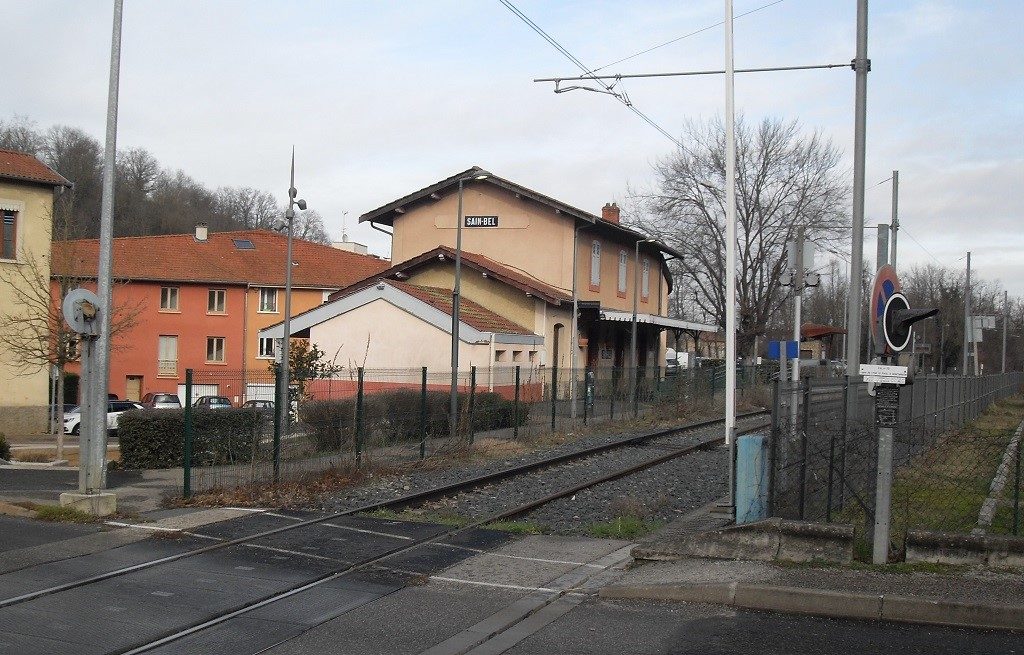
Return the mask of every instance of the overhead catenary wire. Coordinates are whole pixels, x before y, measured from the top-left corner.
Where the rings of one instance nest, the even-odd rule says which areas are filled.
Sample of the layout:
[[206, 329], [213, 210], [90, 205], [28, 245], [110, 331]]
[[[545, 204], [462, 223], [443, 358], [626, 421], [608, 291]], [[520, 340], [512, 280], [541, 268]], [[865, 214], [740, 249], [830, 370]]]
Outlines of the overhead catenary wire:
[[[581, 70], [585, 76], [590, 73], [590, 69], [556, 40], [519, 9], [509, 0], [498, 0], [509, 10]], [[614, 91], [614, 85], [606, 84], [595, 76], [585, 78], [592, 79], [604, 88], [604, 92], [608, 93], [618, 100], [631, 111], [649, 125], [671, 141], [678, 147], [682, 148], [683, 144], [666, 130], [634, 105], [625, 95]]]
[[[724, 24], [724, 21], [720, 21], [706, 26], [694, 31], [640, 51], [604, 65], [593, 69], [587, 72], [594, 73], [604, 69], [635, 58], [680, 41], [720, 26]], [[776, 0], [735, 16], [733, 20], [750, 15], [762, 10], [781, 3], [785, 0]]]

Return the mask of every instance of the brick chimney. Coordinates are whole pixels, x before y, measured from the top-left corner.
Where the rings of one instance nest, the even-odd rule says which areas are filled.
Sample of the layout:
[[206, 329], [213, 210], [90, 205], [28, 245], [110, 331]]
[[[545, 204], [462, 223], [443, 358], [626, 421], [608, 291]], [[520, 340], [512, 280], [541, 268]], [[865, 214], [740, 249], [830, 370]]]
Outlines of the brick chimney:
[[617, 224], [620, 222], [620, 209], [615, 202], [607, 203], [602, 207], [602, 219], [609, 222]]

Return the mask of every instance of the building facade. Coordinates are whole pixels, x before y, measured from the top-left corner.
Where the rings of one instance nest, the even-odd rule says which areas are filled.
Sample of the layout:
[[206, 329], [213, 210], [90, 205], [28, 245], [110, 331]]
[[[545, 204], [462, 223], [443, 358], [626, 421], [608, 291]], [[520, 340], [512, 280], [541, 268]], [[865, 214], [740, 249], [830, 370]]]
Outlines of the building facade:
[[[314, 343], [363, 345], [368, 340], [413, 340], [433, 333], [423, 312], [411, 312], [416, 321], [400, 332], [373, 332], [372, 325], [393, 326], [395, 305], [382, 298], [377, 305], [352, 307], [351, 298], [380, 281], [396, 281], [451, 298], [455, 280], [455, 250], [458, 230], [460, 178], [462, 182], [462, 231], [461, 298], [508, 320], [534, 337], [529, 347], [459, 344], [476, 355], [459, 356], [460, 368], [523, 365], [533, 368], [543, 367], [607, 369], [636, 366], [652, 369], [663, 364], [666, 329], [715, 329], [666, 317], [672, 281], [664, 258], [676, 255], [670, 248], [620, 224], [618, 206], [608, 203], [599, 217], [474, 167], [364, 214], [359, 220], [393, 229], [392, 267], [331, 296], [331, 304], [293, 322], [293, 336], [310, 337]], [[447, 354], [389, 347], [376, 352], [369, 346], [357, 360], [372, 368], [419, 368], [428, 360], [443, 368]], [[637, 351], [635, 359], [631, 350], [634, 303], [637, 321]], [[263, 331], [264, 336], [282, 337], [280, 326]], [[451, 327], [437, 326], [450, 340]], [[378, 312], [377, 319], [367, 319], [366, 313]], [[574, 305], [579, 319], [574, 326]], [[460, 327], [460, 341], [467, 341]]]
[[[45, 358], [49, 341], [48, 325], [51, 318], [38, 301], [46, 296], [39, 296], [40, 284], [43, 290], [50, 271], [49, 257], [55, 195], [70, 186], [69, 182], [30, 154], [0, 149], [0, 259], [0, 312], [5, 333], [0, 338], [0, 432], [10, 434], [45, 432], [48, 416], [50, 367]], [[12, 338], [20, 335], [36, 341], [35, 348], [24, 339]], [[37, 350], [33, 357], [28, 350]]]
[[[275, 356], [273, 340], [260, 340], [259, 329], [282, 320], [284, 309], [283, 267], [286, 256], [286, 237], [263, 229], [208, 234], [203, 226], [194, 234], [115, 238], [114, 243], [114, 323], [124, 326], [113, 336], [109, 390], [120, 397], [136, 400], [151, 392], [179, 393], [182, 398], [186, 368], [194, 370], [197, 388], [193, 395], [226, 395], [237, 404], [249, 399], [273, 397], [268, 373]], [[295, 239], [293, 257], [292, 313], [299, 313], [321, 305], [331, 293], [388, 266], [382, 259]], [[54, 259], [70, 274], [82, 280], [81, 286], [93, 289], [98, 248], [96, 239], [54, 243]], [[55, 279], [52, 293], [60, 293]]]

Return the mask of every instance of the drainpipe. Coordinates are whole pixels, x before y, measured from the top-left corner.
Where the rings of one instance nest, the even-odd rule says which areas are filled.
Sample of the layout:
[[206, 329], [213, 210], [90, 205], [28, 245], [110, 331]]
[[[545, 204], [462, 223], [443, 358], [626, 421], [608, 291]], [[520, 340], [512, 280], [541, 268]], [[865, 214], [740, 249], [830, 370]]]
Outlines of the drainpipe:
[[488, 391], [493, 393], [494, 383], [494, 369], [496, 364], [495, 359], [495, 333], [491, 331], [489, 349], [490, 353], [489, 357], [488, 378]]

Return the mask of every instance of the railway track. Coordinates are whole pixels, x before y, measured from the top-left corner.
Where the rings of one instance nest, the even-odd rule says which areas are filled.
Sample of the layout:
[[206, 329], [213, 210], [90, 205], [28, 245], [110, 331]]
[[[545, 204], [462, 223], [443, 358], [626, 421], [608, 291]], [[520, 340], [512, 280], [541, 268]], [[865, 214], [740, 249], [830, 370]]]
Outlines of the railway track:
[[[150, 569], [236, 546], [250, 545], [260, 540], [339, 519], [378, 510], [400, 510], [546, 469], [584, 461], [619, 449], [638, 446], [659, 439], [707, 428], [722, 423], [722, 419], [713, 419], [638, 435], [504, 469], [457, 482], [346, 510], [235, 538], [25, 593], [0, 601], [0, 610]], [[339, 579], [376, 566], [420, 548], [436, 544], [492, 523], [514, 519], [561, 498], [574, 495], [580, 491], [622, 478], [697, 451], [717, 447], [725, 440], [722, 436], [675, 448], [671, 448], [641, 462], [609, 471], [534, 499], [472, 520], [467, 524], [419, 538], [408, 538], [401, 544], [375, 552], [356, 561], [344, 563], [292, 585], [190, 625], [149, 637], [144, 641], [111, 652], [121, 655], [132, 655], [148, 652], [261, 608]], [[766, 410], [739, 415], [741, 419], [765, 415]], [[763, 429], [765, 425], [759, 424], [745, 429], [743, 433]]]

